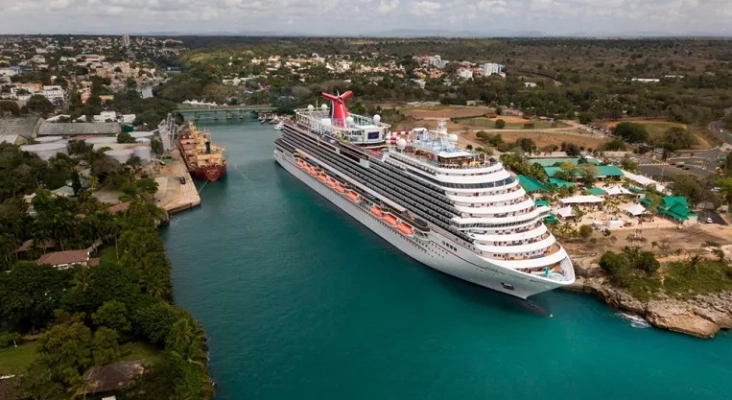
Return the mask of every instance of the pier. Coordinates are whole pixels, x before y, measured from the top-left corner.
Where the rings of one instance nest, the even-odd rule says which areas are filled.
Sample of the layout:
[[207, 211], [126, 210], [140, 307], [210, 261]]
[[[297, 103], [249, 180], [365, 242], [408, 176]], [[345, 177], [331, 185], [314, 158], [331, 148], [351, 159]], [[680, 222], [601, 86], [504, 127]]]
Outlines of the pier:
[[[161, 166], [160, 171], [155, 180], [158, 184], [158, 191], [155, 195], [156, 204], [167, 211], [170, 215], [199, 206], [201, 204], [201, 200], [194, 182], [187, 169], [178, 149], [171, 151], [172, 161], [168, 164]], [[180, 177], [185, 177], [185, 183], [180, 183]]]
[[216, 121], [221, 120], [249, 119], [258, 117], [259, 113], [268, 112], [273, 112], [277, 108], [266, 105], [253, 105], [231, 106], [200, 106], [178, 105], [176, 112], [182, 115], [188, 119], [193, 119], [194, 121], [203, 120], [212, 120]]

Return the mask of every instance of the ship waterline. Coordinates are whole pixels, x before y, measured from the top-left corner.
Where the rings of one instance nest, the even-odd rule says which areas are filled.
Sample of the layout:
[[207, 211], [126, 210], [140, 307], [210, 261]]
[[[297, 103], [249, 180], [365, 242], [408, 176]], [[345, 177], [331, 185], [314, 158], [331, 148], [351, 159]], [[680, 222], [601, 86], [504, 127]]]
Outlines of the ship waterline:
[[349, 115], [340, 96], [324, 95], [334, 103], [327, 114], [312, 109], [298, 110], [295, 119], [284, 123], [281, 137], [275, 141], [274, 157], [279, 165], [397, 248], [420, 262], [437, 270], [497, 291], [525, 299], [530, 296], [570, 284], [574, 281], [573, 267], [566, 252], [541, 222], [549, 211], [547, 207], [537, 207], [509, 173], [495, 160], [468, 153], [456, 147], [444, 130], [437, 132], [438, 140], [433, 140], [429, 131], [421, 130], [409, 141], [387, 136], [388, 125], [380, 123], [380, 119]]

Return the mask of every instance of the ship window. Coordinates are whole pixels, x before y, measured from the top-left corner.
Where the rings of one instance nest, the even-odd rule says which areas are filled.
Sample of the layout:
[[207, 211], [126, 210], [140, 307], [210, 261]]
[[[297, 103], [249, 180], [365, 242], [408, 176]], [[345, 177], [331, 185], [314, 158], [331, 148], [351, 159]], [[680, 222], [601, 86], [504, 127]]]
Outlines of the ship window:
[[514, 289], [513, 285], [501, 282], [501, 284], [505, 289], [514, 290]]

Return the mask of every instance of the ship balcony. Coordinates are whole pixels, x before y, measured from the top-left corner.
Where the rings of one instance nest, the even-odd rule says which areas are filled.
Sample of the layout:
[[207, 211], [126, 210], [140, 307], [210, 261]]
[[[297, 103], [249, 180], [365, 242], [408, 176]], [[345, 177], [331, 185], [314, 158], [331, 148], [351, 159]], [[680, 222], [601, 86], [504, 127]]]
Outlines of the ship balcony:
[[518, 268], [515, 270], [537, 277], [542, 278], [565, 283], [572, 283], [575, 279], [574, 269], [570, 260], [569, 257], [566, 257], [560, 261], [544, 267], [522, 268]]

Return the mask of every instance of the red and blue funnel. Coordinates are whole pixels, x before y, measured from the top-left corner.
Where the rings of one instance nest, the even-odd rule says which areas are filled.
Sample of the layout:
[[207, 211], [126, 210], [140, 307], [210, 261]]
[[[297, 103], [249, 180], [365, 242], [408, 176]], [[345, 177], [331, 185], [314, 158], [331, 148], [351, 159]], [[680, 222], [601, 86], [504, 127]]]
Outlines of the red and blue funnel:
[[337, 125], [346, 126], [346, 120], [349, 115], [348, 110], [345, 104], [345, 100], [352, 96], [352, 91], [348, 90], [342, 94], [334, 95], [323, 92], [320, 93], [320, 96], [325, 99], [330, 100], [331, 104], [329, 114], [332, 121]]

